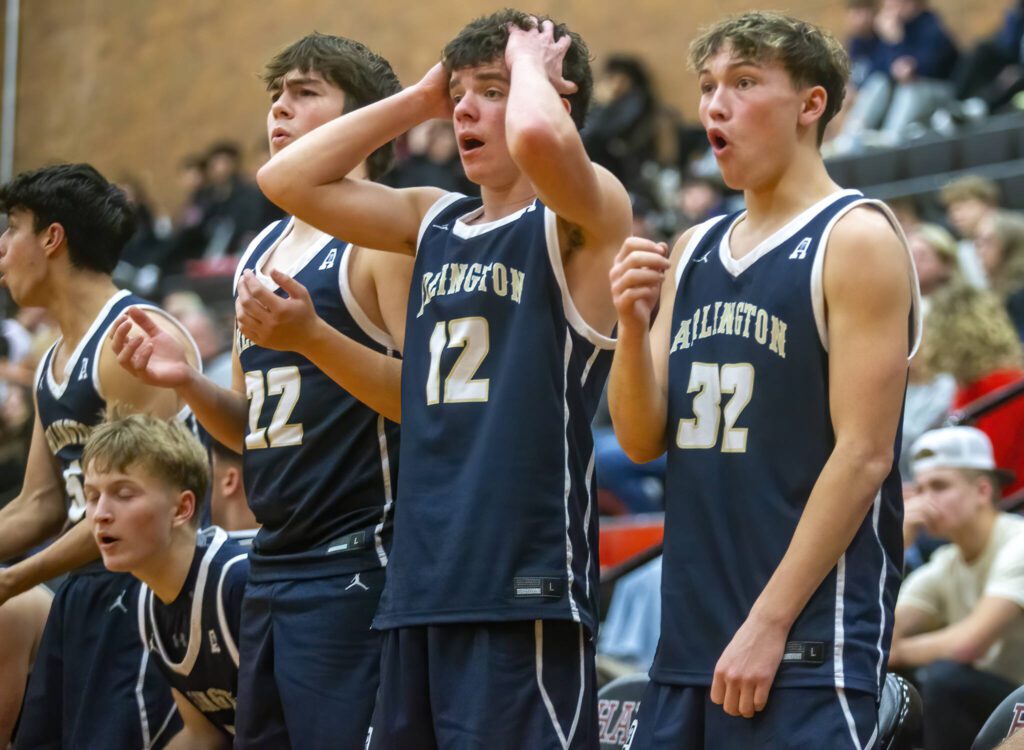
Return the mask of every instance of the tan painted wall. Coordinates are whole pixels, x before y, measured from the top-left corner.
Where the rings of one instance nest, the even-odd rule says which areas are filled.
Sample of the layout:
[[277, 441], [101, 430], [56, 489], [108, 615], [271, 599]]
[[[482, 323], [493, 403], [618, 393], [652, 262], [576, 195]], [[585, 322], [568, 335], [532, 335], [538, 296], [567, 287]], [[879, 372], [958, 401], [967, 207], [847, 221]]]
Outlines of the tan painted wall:
[[[184, 155], [200, 150], [216, 138], [233, 137], [252, 150], [263, 136], [267, 97], [257, 77], [263, 64], [276, 50], [313, 29], [358, 38], [390, 59], [404, 83], [412, 83], [437, 57], [444, 44], [467, 20], [508, 3], [483, 0], [471, 3], [448, 0], [274, 0], [23, 0], [15, 170], [58, 160], [89, 160], [111, 177], [128, 172], [138, 174], [163, 209], [173, 209], [181, 199], [175, 180], [176, 165]], [[659, 91], [669, 101], [692, 115], [695, 103], [695, 82], [685, 67], [685, 49], [697, 28], [723, 15], [763, 6], [746, 0], [537, 0], [528, 8], [566, 21], [586, 38], [598, 62], [610, 52], [623, 51], [642, 55], [650, 62]], [[994, 27], [1007, 0], [936, 0], [935, 5], [961, 40], [970, 40]], [[841, 33], [843, 0], [791, 0], [781, 8]]]

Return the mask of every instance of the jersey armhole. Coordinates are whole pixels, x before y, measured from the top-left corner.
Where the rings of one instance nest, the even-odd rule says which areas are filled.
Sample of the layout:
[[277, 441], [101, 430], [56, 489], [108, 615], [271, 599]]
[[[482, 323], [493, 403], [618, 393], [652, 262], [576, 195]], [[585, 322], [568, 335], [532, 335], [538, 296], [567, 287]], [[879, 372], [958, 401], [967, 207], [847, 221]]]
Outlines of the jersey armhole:
[[828, 223], [822, 233], [812, 267], [810, 283], [812, 305], [816, 326], [823, 349], [829, 352], [829, 339], [823, 281], [823, 268], [830, 235], [836, 223], [854, 208], [861, 206], [869, 206], [881, 212], [889, 222], [897, 235], [909, 260], [912, 273], [912, 298], [911, 302], [912, 330], [908, 362], [916, 353], [920, 344], [922, 332], [921, 298], [916, 269], [905, 233], [889, 207], [882, 201], [871, 199], [862, 199], [853, 202], [842, 208]]
[[720, 215], [707, 220], [696, 226], [680, 258], [675, 270], [675, 281], [677, 288], [682, 277], [682, 273], [690, 259], [693, 255], [700, 244], [712, 228], [722, 221], [729, 217], [726, 215]]
[[239, 654], [233, 633], [227, 618], [226, 609], [224, 605], [224, 583], [231, 568], [240, 561], [247, 559], [248, 555], [244, 553], [236, 556], [227, 561], [222, 568], [220, 578], [218, 582], [216, 595], [218, 620], [223, 641], [229, 655], [236, 667], [239, 667]]
[[457, 201], [468, 197], [458, 192], [451, 192], [443, 195], [434, 202], [423, 216], [418, 230], [416, 246], [414, 255], [418, 255], [419, 249], [426, 230], [437, 216], [448, 207]]
[[146, 599], [149, 589], [146, 584], [141, 584], [137, 604], [137, 620], [140, 638], [144, 652], [148, 651], [150, 647], [149, 639], [146, 626]]
[[390, 356], [397, 348], [393, 337], [386, 331], [376, 325], [369, 317], [360, 305], [351, 287], [350, 278], [350, 261], [355, 248], [350, 242], [344, 249], [339, 265], [339, 286], [342, 302], [359, 328], [371, 339], [385, 348]]

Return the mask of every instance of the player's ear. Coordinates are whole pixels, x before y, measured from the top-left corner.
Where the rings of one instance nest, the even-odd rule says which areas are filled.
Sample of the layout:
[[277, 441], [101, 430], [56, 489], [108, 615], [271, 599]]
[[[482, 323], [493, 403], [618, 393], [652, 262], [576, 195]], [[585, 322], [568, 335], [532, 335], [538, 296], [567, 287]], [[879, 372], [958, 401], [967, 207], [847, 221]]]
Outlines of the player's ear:
[[799, 118], [800, 124], [806, 127], [812, 126], [820, 120], [824, 115], [828, 100], [828, 96], [824, 87], [817, 85], [809, 88], [805, 90], [802, 107]]
[[66, 241], [66, 233], [64, 228], [59, 222], [53, 222], [43, 229], [40, 233], [40, 238], [43, 244], [43, 248], [47, 257], [53, 257], [54, 255]]
[[562, 104], [568, 114], [572, 115], [572, 106], [570, 101], [568, 97], [562, 96], [561, 99]]
[[226, 469], [221, 480], [222, 486], [222, 494], [226, 497], [235, 493], [241, 485], [241, 472], [238, 467], [231, 466]]
[[189, 524], [195, 513], [196, 509], [196, 500], [195, 493], [190, 490], [183, 490], [178, 495], [173, 521], [173, 526], [178, 527]]

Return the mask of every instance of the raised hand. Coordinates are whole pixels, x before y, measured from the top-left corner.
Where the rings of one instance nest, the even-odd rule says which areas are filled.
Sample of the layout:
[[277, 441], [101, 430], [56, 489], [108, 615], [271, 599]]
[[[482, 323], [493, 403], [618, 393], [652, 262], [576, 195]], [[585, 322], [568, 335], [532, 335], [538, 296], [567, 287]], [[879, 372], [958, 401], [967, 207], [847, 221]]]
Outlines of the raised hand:
[[239, 282], [236, 304], [236, 318], [240, 332], [259, 346], [273, 350], [304, 352], [310, 341], [319, 319], [307, 289], [301, 284], [279, 270], [275, 269], [270, 272], [271, 277], [288, 296], [283, 298], [267, 289], [250, 270], [244, 272]]
[[146, 384], [159, 387], [174, 388], [186, 384], [196, 368], [188, 360], [187, 353], [179, 340], [159, 327], [145, 311], [135, 307], [129, 309], [115, 323], [111, 337], [113, 350], [121, 366]]
[[616, 257], [609, 273], [613, 302], [617, 311], [621, 327], [632, 328], [638, 332], [646, 332], [650, 327], [653, 311], [658, 302], [664, 277], [670, 265], [667, 245], [638, 237], [629, 237], [625, 242]]
[[422, 93], [424, 104], [427, 110], [424, 120], [433, 119], [440, 119], [451, 120], [453, 112], [453, 106], [449, 91], [450, 74], [442, 62], [437, 62], [415, 86]]
[[518, 61], [532, 59], [541, 65], [545, 71], [551, 84], [560, 95], [574, 94], [578, 89], [577, 84], [563, 78], [563, 60], [573, 40], [567, 32], [556, 41], [554, 37], [554, 24], [549, 19], [538, 25], [534, 17], [533, 27], [527, 30], [513, 24], [508, 25], [509, 36], [505, 51], [505, 62], [510, 72]]

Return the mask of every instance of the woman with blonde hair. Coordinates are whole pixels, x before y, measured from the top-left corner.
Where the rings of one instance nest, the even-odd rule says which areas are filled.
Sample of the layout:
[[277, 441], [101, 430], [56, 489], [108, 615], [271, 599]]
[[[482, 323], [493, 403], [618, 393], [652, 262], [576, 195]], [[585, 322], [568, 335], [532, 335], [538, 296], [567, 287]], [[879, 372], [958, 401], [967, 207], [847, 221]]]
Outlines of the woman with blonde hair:
[[1014, 211], [1002, 210], [992, 212], [980, 221], [975, 242], [978, 255], [991, 288], [1003, 302], [1019, 335], [1024, 336], [1024, 215]]
[[958, 259], [958, 248], [956, 240], [951, 233], [940, 225], [929, 223], [920, 223], [907, 230], [907, 238], [917, 271], [922, 296], [926, 297], [947, 283], [960, 279], [960, 273]]

